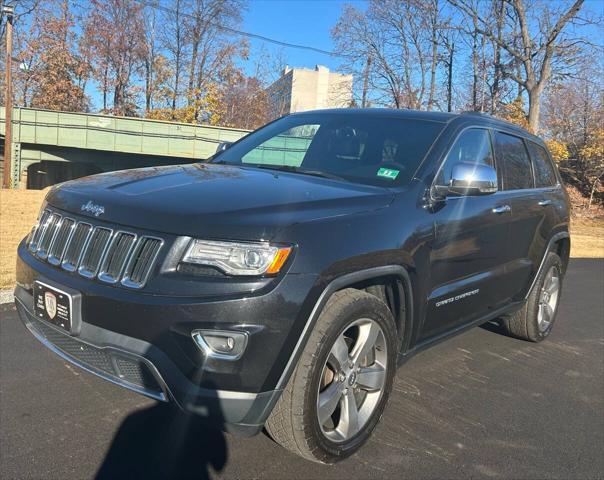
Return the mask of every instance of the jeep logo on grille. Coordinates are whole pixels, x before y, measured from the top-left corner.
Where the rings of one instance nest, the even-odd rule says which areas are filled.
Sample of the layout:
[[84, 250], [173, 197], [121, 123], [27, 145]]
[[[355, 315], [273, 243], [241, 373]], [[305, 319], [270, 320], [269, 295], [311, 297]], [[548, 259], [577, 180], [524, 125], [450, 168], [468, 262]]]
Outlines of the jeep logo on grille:
[[90, 201], [86, 202], [88, 203], [82, 204], [81, 209], [81, 210], [92, 214], [96, 217], [97, 217], [104, 213], [105, 211], [104, 206], [95, 204]]

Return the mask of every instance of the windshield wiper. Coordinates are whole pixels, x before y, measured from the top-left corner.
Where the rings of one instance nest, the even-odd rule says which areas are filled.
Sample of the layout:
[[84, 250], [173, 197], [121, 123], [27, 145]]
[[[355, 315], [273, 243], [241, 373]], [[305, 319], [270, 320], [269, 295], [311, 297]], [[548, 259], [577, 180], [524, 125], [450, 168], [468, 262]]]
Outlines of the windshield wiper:
[[298, 167], [285, 165], [275, 165], [255, 164], [253, 165], [247, 165], [249, 166], [253, 166], [257, 168], [264, 169], [280, 171], [291, 173], [296, 173], [324, 178], [333, 180], [346, 181], [346, 179], [342, 177], [326, 172], [316, 170], [312, 170], [304, 169]]

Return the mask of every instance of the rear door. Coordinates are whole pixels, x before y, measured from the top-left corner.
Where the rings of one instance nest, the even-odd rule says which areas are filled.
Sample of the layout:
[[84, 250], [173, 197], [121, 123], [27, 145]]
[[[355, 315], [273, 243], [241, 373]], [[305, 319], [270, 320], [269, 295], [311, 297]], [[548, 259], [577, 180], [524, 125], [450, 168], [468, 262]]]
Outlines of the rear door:
[[539, 267], [553, 231], [557, 225], [564, 212], [565, 194], [556, 174], [553, 162], [546, 149], [541, 145], [530, 140], [525, 141], [531, 159], [534, 175], [536, 200], [538, 205], [542, 210], [543, 219], [539, 224], [534, 236], [532, 244], [529, 248], [529, 255], [533, 270], [529, 276], [529, 280], [520, 291], [519, 295], [524, 296], [528, 291], [531, 282]]
[[[507, 194], [499, 192], [490, 195], [472, 196], [449, 196], [432, 213], [435, 230], [435, 236], [430, 255], [430, 292], [427, 302], [427, 314], [420, 336], [420, 341], [434, 337], [483, 316], [504, 304], [509, 298], [506, 288], [505, 274], [511, 213], [507, 207]], [[439, 185], [448, 185], [453, 167], [457, 162], [486, 164], [495, 167], [494, 157], [489, 129], [471, 128], [461, 133], [449, 151], [435, 181]]]
[[543, 250], [542, 245], [543, 241], [541, 232], [544, 225], [548, 204], [546, 191], [536, 187], [532, 164], [527, 146], [527, 141], [519, 136], [495, 130], [494, 135], [495, 151], [498, 164], [502, 166], [502, 189], [506, 194], [508, 203], [511, 207], [510, 241], [508, 248], [509, 258], [506, 267], [506, 277], [513, 289], [512, 299], [520, 300], [527, 291], [533, 273], [538, 267]]

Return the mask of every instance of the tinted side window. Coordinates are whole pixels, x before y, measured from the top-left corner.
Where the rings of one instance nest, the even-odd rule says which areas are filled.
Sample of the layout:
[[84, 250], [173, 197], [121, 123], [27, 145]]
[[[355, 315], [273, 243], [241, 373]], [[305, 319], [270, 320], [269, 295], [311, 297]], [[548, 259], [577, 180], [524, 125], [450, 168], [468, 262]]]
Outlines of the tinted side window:
[[496, 153], [498, 162], [503, 171], [503, 190], [525, 189], [533, 187], [533, 180], [530, 160], [523, 141], [521, 138], [496, 131], [495, 136]]
[[535, 176], [535, 185], [537, 188], [553, 186], [557, 184], [557, 180], [553, 166], [545, 149], [539, 145], [529, 141], [527, 143], [533, 164]]
[[471, 129], [462, 133], [449, 152], [436, 181], [437, 185], [449, 185], [453, 168], [458, 163], [467, 163], [488, 165], [494, 167], [494, 162], [489, 132], [483, 129]]

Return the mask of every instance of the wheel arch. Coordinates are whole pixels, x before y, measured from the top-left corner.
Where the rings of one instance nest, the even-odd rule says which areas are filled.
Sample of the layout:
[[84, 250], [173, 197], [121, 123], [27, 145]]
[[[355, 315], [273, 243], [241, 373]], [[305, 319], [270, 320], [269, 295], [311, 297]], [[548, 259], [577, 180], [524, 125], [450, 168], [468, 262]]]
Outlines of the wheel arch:
[[564, 271], [566, 271], [570, 254], [570, 236], [569, 232], [565, 230], [556, 233], [552, 235], [543, 254], [539, 267], [535, 273], [529, 289], [528, 290], [525, 296], [525, 300], [528, 298], [535, 284], [544, 265], [548, 253], [553, 251], [559, 255], [562, 261]]
[[365, 289], [373, 284], [379, 283], [385, 279], [395, 282], [401, 299], [395, 317], [399, 331], [400, 348], [403, 349], [410, 341], [414, 318], [413, 289], [411, 278], [407, 269], [401, 265], [386, 265], [361, 270], [341, 275], [330, 281], [323, 290], [315, 304], [307, 320], [303, 330], [277, 383], [276, 389], [284, 389], [290, 377], [294, 370], [300, 355], [303, 350], [321, 312], [333, 294], [346, 288], [352, 288]]

